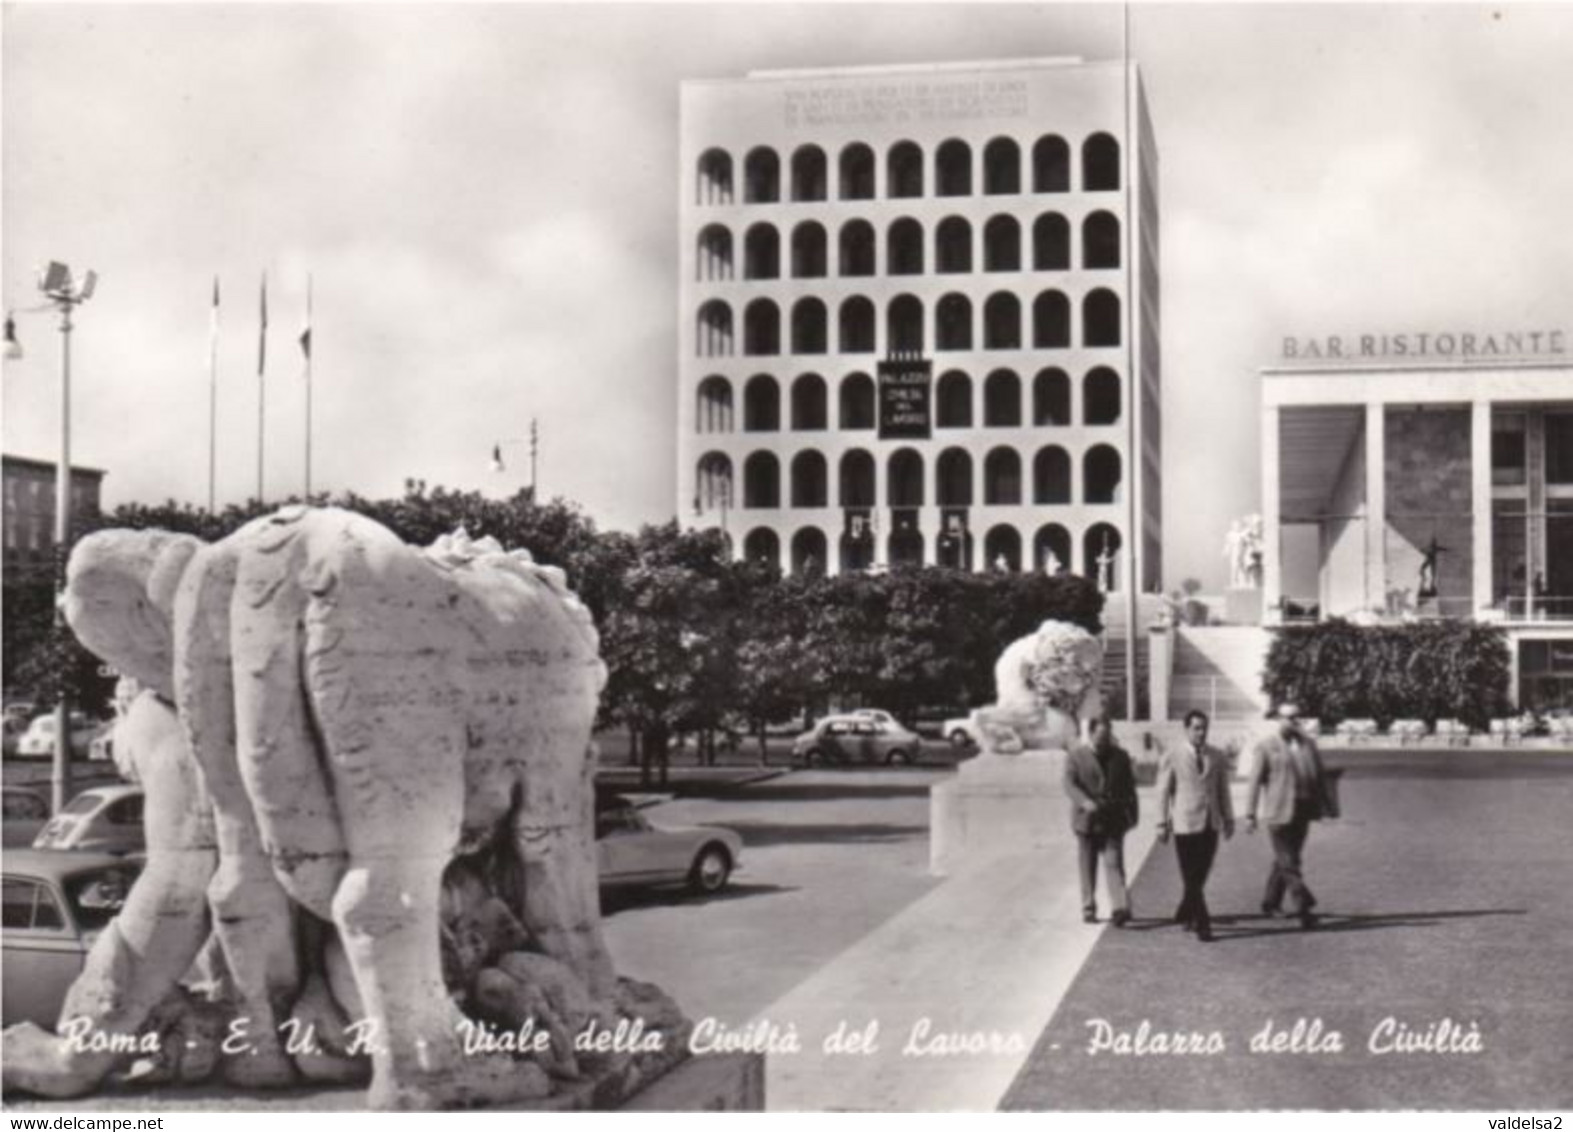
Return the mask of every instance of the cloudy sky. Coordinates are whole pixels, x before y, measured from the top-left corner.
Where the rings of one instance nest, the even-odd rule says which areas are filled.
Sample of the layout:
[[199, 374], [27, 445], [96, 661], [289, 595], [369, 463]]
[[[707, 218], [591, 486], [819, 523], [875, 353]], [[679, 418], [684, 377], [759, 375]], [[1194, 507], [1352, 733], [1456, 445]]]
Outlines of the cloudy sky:
[[[684, 78], [738, 77], [750, 69], [1059, 55], [1118, 56], [1121, 12], [1116, 5], [139, 5], [18, 4], [3, 8], [3, 287], [8, 308], [34, 303], [33, 269], [51, 257], [98, 270], [102, 281], [75, 334], [74, 461], [107, 469], [106, 500], [207, 500], [208, 309], [214, 273], [222, 278], [218, 498], [237, 501], [256, 490], [258, 278], [269, 273], [266, 489], [271, 497], [302, 489], [304, 388], [298, 347], [308, 271], [315, 278], [315, 486], [395, 495], [406, 477], [505, 494], [524, 482], [524, 448], [501, 478], [485, 467], [491, 446], [542, 425], [541, 489], [580, 501], [602, 527], [626, 528], [673, 515], [677, 84]], [[1535, 329], [1573, 324], [1573, 5], [1353, 5], [1133, 5], [1131, 46], [1146, 81], [1161, 156], [1166, 582], [1222, 580], [1221, 538], [1232, 517], [1257, 508], [1256, 374], [1286, 334]], [[58, 440], [55, 334], [45, 316], [21, 317], [27, 357], [4, 368], [4, 451], [53, 459]]]

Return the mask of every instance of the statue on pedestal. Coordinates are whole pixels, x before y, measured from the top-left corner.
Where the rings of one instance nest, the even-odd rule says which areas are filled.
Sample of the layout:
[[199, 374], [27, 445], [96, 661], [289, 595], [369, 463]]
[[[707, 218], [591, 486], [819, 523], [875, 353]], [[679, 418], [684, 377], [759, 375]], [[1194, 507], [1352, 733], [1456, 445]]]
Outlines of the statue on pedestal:
[[1065, 750], [1079, 738], [1081, 722], [1101, 711], [1102, 644], [1082, 628], [1065, 622], [1045, 621], [1036, 632], [1007, 646], [995, 668], [997, 703], [972, 712], [984, 755], [1016, 755], [1029, 750]]
[[[148, 862], [120, 913], [99, 936], [64, 1004], [60, 1024], [127, 1041], [157, 1035], [154, 1073], [189, 1081], [217, 1072], [233, 1084], [255, 1087], [369, 1079], [372, 1107], [423, 1109], [553, 1101], [567, 1093], [615, 1099], [683, 1057], [690, 1024], [658, 988], [618, 978], [601, 933], [593, 826], [595, 753], [589, 738], [606, 674], [592, 620], [558, 570], [459, 531], [424, 549], [408, 546], [376, 522], [343, 510], [287, 507], [214, 544], [162, 531], [106, 530], [81, 539], [71, 553], [64, 602], [65, 617], [86, 647], [139, 683], [114, 743], [145, 786]], [[130, 1058], [23, 1023], [3, 1033], [4, 1086], [60, 1098], [95, 1090]], [[599, 1053], [579, 1049], [573, 1040], [592, 1026], [603, 1033], [635, 1025], [662, 1038], [660, 1051]], [[516, 1040], [526, 1025], [549, 1038], [528, 1048], [476, 1047], [467, 1039], [492, 1027]]]
[[1262, 517], [1257, 513], [1234, 521], [1225, 537], [1224, 555], [1230, 567], [1229, 585], [1231, 589], [1259, 588], [1262, 584], [1264, 540]]
[[1421, 600], [1433, 599], [1438, 596], [1438, 577], [1439, 555], [1450, 552], [1448, 548], [1440, 544], [1434, 534], [1423, 550], [1419, 571], [1417, 598]]

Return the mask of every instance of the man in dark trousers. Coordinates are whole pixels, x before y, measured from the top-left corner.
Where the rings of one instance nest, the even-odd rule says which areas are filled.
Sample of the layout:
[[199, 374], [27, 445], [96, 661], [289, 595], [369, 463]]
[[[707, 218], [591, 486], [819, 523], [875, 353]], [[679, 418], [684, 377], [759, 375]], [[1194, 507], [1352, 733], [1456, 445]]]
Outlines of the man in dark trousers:
[[1274, 856], [1262, 903], [1262, 913], [1271, 916], [1279, 914], [1285, 895], [1291, 900], [1303, 930], [1315, 927], [1315, 897], [1304, 881], [1302, 856], [1311, 821], [1337, 816], [1337, 806], [1330, 787], [1329, 778], [1314, 741], [1299, 729], [1297, 706], [1285, 703], [1278, 710], [1279, 729], [1257, 745], [1247, 804], [1247, 830], [1255, 832], [1259, 809], [1267, 825]]
[[1166, 840], [1173, 834], [1184, 893], [1175, 918], [1205, 942], [1212, 941], [1211, 922], [1203, 891], [1217, 851], [1220, 832], [1225, 839], [1233, 836], [1234, 822], [1229, 783], [1231, 769], [1226, 754], [1206, 744], [1209, 722], [1207, 714], [1193, 709], [1185, 718], [1186, 743], [1165, 750], [1156, 784], [1160, 807], [1159, 840]]
[[1112, 911], [1111, 922], [1120, 928], [1131, 919], [1123, 858], [1123, 837], [1138, 821], [1138, 802], [1132, 764], [1127, 752], [1114, 741], [1111, 722], [1105, 713], [1090, 721], [1087, 744], [1078, 744], [1067, 754], [1063, 782], [1072, 807], [1072, 826], [1078, 840], [1080, 877], [1084, 922], [1096, 923], [1096, 865], [1102, 859], [1106, 887]]

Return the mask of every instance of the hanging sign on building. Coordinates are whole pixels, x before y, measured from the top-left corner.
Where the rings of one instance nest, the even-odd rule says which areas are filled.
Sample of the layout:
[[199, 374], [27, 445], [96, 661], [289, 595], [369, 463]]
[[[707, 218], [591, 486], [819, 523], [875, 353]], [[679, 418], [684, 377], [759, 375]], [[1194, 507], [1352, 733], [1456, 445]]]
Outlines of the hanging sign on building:
[[920, 357], [887, 359], [878, 363], [879, 391], [879, 438], [884, 439], [928, 439], [931, 435], [932, 405], [932, 362]]

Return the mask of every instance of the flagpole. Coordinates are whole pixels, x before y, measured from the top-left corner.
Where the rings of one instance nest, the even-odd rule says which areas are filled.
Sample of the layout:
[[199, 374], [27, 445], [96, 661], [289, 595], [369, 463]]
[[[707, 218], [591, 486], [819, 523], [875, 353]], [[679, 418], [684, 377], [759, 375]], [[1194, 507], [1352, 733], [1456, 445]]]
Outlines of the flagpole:
[[1139, 168], [1132, 145], [1140, 146], [1140, 132], [1132, 129], [1130, 39], [1130, 10], [1128, 0], [1122, 4], [1121, 71], [1123, 130], [1121, 184], [1124, 205], [1123, 254], [1125, 289], [1123, 338], [1125, 345], [1129, 409], [1125, 415], [1130, 486], [1126, 493], [1127, 532], [1124, 606], [1126, 625], [1124, 665], [1127, 721], [1134, 722], [1138, 719], [1137, 659], [1139, 602], [1138, 595], [1141, 541], [1143, 537], [1143, 510], [1140, 506], [1143, 462], [1142, 434], [1138, 424], [1141, 411], [1144, 378], [1134, 346], [1135, 312], [1139, 299], [1133, 270], [1136, 218], [1132, 212], [1132, 174]]
[[532, 418], [530, 436], [531, 449], [530, 454], [531, 467], [530, 486], [530, 495], [532, 503], [538, 502], [537, 481], [538, 437], [538, 422], [536, 418]]
[[301, 338], [302, 347], [305, 355], [306, 402], [305, 409], [305, 501], [310, 502], [312, 487], [312, 399], [313, 391], [312, 368], [312, 278], [308, 272], [306, 307], [306, 326]]
[[264, 500], [265, 407], [265, 361], [267, 322], [266, 275], [264, 271], [261, 285], [258, 366], [258, 407], [257, 478], [257, 500], [259, 504]]
[[216, 513], [216, 413], [218, 341], [220, 300], [219, 279], [215, 274], [213, 288], [213, 297], [210, 322], [210, 434], [208, 480], [208, 510], [210, 514]]

